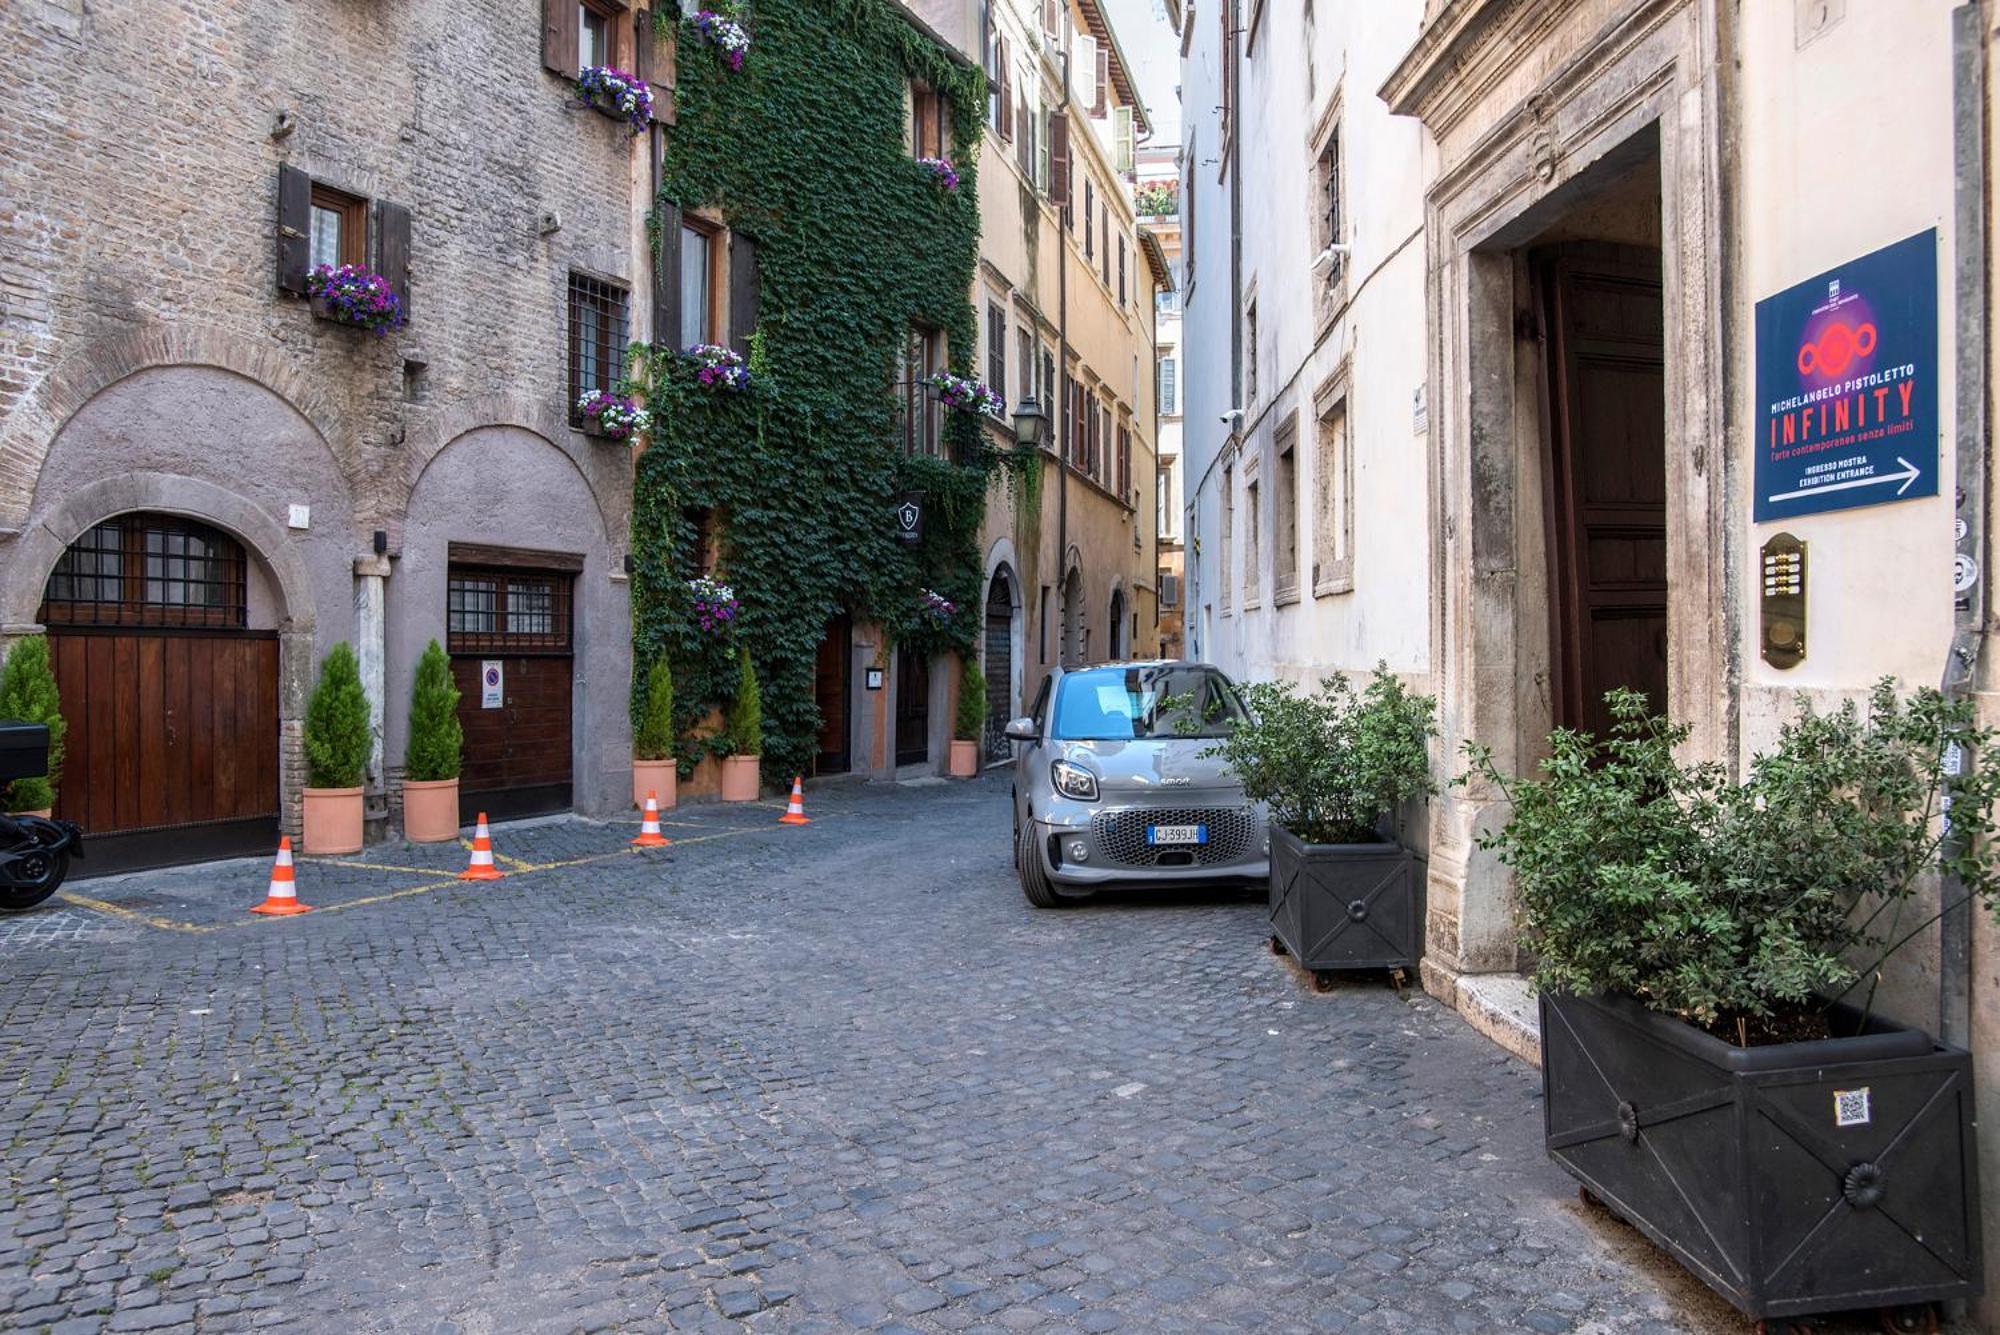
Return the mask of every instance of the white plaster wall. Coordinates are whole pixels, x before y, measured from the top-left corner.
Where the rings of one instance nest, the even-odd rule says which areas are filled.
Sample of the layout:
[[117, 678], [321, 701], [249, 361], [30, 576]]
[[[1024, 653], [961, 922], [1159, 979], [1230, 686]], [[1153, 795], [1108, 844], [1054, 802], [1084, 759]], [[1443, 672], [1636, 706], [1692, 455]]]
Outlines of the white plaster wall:
[[1221, 143], [1216, 109], [1220, 101], [1219, 23], [1212, 7], [1191, 15], [1188, 47], [1182, 63], [1182, 262], [1183, 292], [1181, 373], [1183, 397], [1181, 491], [1187, 580], [1185, 641], [1187, 657], [1215, 661], [1214, 628], [1220, 609], [1216, 584], [1219, 565], [1217, 487], [1221, 471], [1218, 459], [1230, 437], [1217, 418], [1231, 406], [1229, 191], [1220, 174]]
[[[1199, 652], [1239, 677], [1309, 679], [1386, 662], [1396, 671], [1423, 677], [1431, 669], [1428, 451], [1412, 406], [1426, 376], [1422, 129], [1413, 119], [1392, 117], [1374, 92], [1414, 41], [1423, 12], [1420, 0], [1317, 7], [1310, 31], [1300, 7], [1265, 0], [1241, 68], [1242, 273], [1245, 303], [1254, 295], [1258, 316], [1258, 396], [1246, 405], [1241, 459], [1236, 466], [1232, 611], [1221, 613], [1220, 469], [1213, 461], [1229, 391], [1228, 197], [1226, 184], [1197, 202], [1197, 285], [1185, 317], [1187, 487], [1201, 514], [1190, 522], [1202, 537], [1189, 624], [1210, 623]], [[1349, 374], [1348, 428], [1353, 454], [1355, 576], [1352, 591], [1316, 596], [1312, 587], [1318, 481], [1316, 389], [1345, 364]], [[1314, 298], [1316, 196], [1312, 134], [1333, 100], [1338, 99], [1347, 214], [1347, 306], [1324, 332]], [[1273, 602], [1277, 517], [1275, 434], [1287, 419], [1296, 424], [1300, 598], [1281, 607]], [[1245, 601], [1242, 585], [1249, 521], [1245, 473], [1259, 480], [1258, 600]], [[1184, 95], [1188, 107], [1209, 105], [1210, 93], [1194, 88], [1192, 69]], [[1195, 44], [1213, 49], [1220, 36], [1198, 25]], [[1197, 186], [1206, 186], [1214, 169], [1197, 165]]]

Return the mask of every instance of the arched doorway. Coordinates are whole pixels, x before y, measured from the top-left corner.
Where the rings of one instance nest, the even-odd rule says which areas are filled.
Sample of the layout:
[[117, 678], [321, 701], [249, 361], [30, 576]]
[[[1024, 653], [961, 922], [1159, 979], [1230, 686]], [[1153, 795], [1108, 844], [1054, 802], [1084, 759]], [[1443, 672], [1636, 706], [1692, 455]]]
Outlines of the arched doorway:
[[1012, 716], [1013, 638], [1016, 603], [1009, 573], [1004, 568], [995, 572], [990, 583], [985, 618], [983, 671], [987, 680], [988, 710], [983, 739], [983, 754], [990, 759], [1006, 759], [1012, 750], [1004, 735], [1005, 724]]
[[1072, 567], [1065, 576], [1061, 599], [1061, 664], [1066, 668], [1078, 667], [1087, 660], [1087, 633], [1084, 623], [1084, 599], [1083, 580], [1079, 569]]
[[67, 733], [56, 815], [79, 822], [88, 833], [91, 873], [269, 851], [279, 834], [279, 642], [276, 630], [252, 628], [256, 620], [270, 620], [269, 595], [257, 587], [244, 546], [229, 534], [189, 518], [132, 512], [93, 525], [62, 553], [47, 581], [37, 618], [47, 627]]
[[1130, 651], [1129, 638], [1126, 623], [1126, 605], [1123, 588], [1113, 589], [1109, 606], [1108, 636], [1109, 656], [1112, 660], [1121, 660], [1129, 656]]

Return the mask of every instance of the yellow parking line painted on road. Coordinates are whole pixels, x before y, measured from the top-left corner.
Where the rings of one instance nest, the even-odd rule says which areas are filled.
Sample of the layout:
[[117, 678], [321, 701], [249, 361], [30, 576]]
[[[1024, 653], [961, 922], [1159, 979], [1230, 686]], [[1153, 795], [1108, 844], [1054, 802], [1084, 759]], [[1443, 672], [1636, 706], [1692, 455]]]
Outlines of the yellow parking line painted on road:
[[373, 870], [398, 872], [424, 876], [451, 875], [448, 869], [415, 867], [336, 858], [306, 857], [298, 859], [300, 865], [321, 865]]
[[57, 897], [76, 906], [132, 921], [162, 930], [190, 933], [204, 933], [216, 930], [223, 924], [205, 925], [191, 924], [141, 912], [69, 891], [59, 891]]

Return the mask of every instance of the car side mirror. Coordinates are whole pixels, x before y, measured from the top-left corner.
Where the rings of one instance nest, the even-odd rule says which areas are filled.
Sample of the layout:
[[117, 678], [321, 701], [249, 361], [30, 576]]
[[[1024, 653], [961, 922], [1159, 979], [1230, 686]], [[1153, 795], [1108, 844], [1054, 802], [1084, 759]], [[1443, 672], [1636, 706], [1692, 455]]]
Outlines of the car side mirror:
[[1032, 742], [1039, 740], [1040, 734], [1034, 719], [1028, 715], [1010, 720], [1004, 727], [1004, 736], [1011, 741]]

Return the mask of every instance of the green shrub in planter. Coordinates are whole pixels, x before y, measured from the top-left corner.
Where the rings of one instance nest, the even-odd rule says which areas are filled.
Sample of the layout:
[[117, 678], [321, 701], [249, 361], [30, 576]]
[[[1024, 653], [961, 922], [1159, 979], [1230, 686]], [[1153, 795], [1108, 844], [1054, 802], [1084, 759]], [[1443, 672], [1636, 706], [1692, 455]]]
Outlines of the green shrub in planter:
[[1244, 691], [1251, 716], [1205, 753], [1225, 757], [1249, 797], [1267, 804], [1271, 819], [1270, 908], [1273, 950], [1293, 954], [1323, 988], [1337, 969], [1412, 967], [1421, 954], [1422, 902], [1412, 854], [1381, 832], [1383, 821], [1398, 805], [1432, 792], [1428, 745], [1435, 732], [1435, 700], [1411, 693], [1381, 665], [1358, 693], [1345, 678], [1326, 678], [1315, 692], [1287, 683], [1259, 683]]
[[1678, 761], [1688, 730], [1650, 715], [1643, 697], [1623, 690], [1608, 695], [1614, 725], [1606, 738], [1558, 730], [1536, 779], [1502, 775], [1488, 750], [1470, 747], [1473, 771], [1513, 803], [1510, 822], [1480, 840], [1513, 869], [1524, 940], [1538, 958], [1547, 1153], [1587, 1189], [1752, 1318], [1968, 1298], [1982, 1289], [1970, 1055], [1868, 1014], [1873, 985], [1850, 1006], [1835, 1006], [1897, 949], [1936, 923], [1916, 894], [1946, 871], [1947, 910], [1996, 894], [1992, 804], [2000, 797], [2000, 768], [1981, 760], [1995, 735], [1974, 725], [1972, 707], [1924, 689], [1903, 700], [1885, 680], [1866, 705], [1801, 711], [1735, 783], [1719, 765]]
[[761, 691], [748, 651], [742, 649], [739, 653], [740, 671], [738, 687], [729, 709], [726, 728], [731, 754], [747, 756], [761, 755], [763, 742]]
[[0, 809], [12, 813], [52, 808], [61, 772], [65, 726], [46, 636], [32, 635], [18, 641], [0, 668], [0, 718], [47, 726], [49, 738], [47, 774], [0, 785]]
[[977, 742], [981, 737], [985, 726], [988, 709], [988, 693], [986, 680], [976, 659], [968, 654], [964, 659], [953, 735], [958, 741]]
[[634, 722], [634, 757], [643, 761], [663, 761], [673, 757], [675, 737], [674, 716], [674, 691], [671, 668], [665, 653], [657, 656], [645, 679], [642, 701]]
[[422, 783], [459, 778], [462, 760], [463, 729], [456, 714], [461, 694], [453, 678], [448, 657], [438, 642], [432, 639], [417, 664], [410, 713], [410, 730], [405, 759], [405, 777]]
[[357, 661], [350, 644], [338, 643], [322, 662], [319, 679], [308, 704], [304, 725], [304, 748], [308, 772], [307, 787], [322, 789], [346, 789], [361, 785], [371, 749], [370, 710], [359, 676]]

